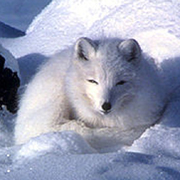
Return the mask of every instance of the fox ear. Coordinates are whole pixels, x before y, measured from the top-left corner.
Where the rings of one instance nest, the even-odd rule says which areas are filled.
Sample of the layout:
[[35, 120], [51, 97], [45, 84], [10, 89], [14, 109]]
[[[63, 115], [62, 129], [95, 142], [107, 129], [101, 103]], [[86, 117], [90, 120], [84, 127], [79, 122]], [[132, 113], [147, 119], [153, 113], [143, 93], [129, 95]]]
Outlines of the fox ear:
[[128, 39], [130, 40], [126, 40], [120, 43], [119, 45], [119, 49], [120, 51], [127, 60], [129, 62], [138, 61], [140, 59], [141, 53], [141, 49], [137, 41], [133, 39]]
[[86, 60], [86, 61], [90, 60], [91, 56], [95, 53], [96, 46], [94, 42], [90, 39], [86, 38], [81, 38], [79, 39], [78, 39], [75, 45], [75, 54], [78, 59], [82, 60]]

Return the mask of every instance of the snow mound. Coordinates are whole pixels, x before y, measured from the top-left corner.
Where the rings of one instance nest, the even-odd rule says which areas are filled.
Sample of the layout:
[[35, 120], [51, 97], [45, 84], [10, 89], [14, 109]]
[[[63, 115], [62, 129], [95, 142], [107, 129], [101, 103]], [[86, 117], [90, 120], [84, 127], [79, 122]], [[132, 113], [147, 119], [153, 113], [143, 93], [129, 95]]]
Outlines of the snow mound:
[[[76, 39], [83, 35], [92, 25], [96, 20], [104, 18], [107, 14], [111, 12], [111, 10], [115, 8], [117, 3], [120, 4], [117, 0], [112, 2], [110, 1], [101, 1], [97, 0], [93, 1], [89, 0], [85, 1], [79, 0], [75, 1], [73, 0], [61, 1], [57, 0], [53, 0], [35, 19], [29, 27], [27, 31], [26, 37], [11, 41], [12, 40], [7, 41], [1, 40], [5, 46], [11, 49], [11, 52], [17, 57], [25, 56], [27, 54], [37, 53], [37, 52], [42, 54], [46, 56], [52, 55], [56, 51], [61, 50], [69, 45], [72, 45]], [[16, 43], [16, 49], [13, 48]]]
[[72, 131], [65, 131], [61, 132], [57, 132], [44, 134], [38, 137], [34, 138], [33, 138], [27, 143], [21, 147], [17, 154], [16, 160], [22, 160], [22, 158], [30, 159], [35, 157], [38, 156], [48, 154], [49, 152], [53, 152], [55, 153], [57, 152], [62, 154], [86, 154], [95, 153], [96, 151], [90, 147], [90, 145], [78, 134]]
[[127, 38], [133, 37], [137, 34], [147, 31], [158, 29], [163, 29], [168, 31], [178, 37], [180, 37], [180, 27], [179, 23], [180, 18], [178, 15], [177, 9], [179, 8], [179, 2], [171, 1], [164, 1], [160, 0], [156, 1], [155, 0], [147, 1], [141, 0], [131, 1], [132, 0], [124, 2], [120, 1], [116, 2], [116, 8], [111, 11], [112, 12], [107, 14], [101, 19], [96, 21], [90, 29], [90, 34], [97, 37], [102, 34], [118, 37]]
[[[135, 1], [129, 0], [125, 2], [116, 0], [112, 1], [108, 0], [104, 1], [98, 0], [91, 1], [91, 0], [84, 1], [80, 0], [69, 0], [65, 1], [53, 0], [34, 20], [28, 28], [26, 37], [18, 38], [14, 40], [1, 40], [4, 46], [11, 50], [14, 56], [18, 58], [28, 54], [39, 53], [45, 56], [49, 56], [53, 54], [57, 51], [59, 51], [74, 43], [80, 36], [87, 36], [91, 38], [97, 38], [109, 36], [113, 37], [126, 38], [136, 37], [136, 35], [147, 31], [152, 31], [154, 35], [157, 33], [153, 30], [163, 29], [166, 30], [169, 34], [173, 34], [177, 37], [180, 37], [180, 26], [179, 24], [180, 18], [177, 10], [179, 5], [176, 1], [171, 2], [167, 1], [163, 2], [159, 1], [150, 1], [139, 0]], [[152, 39], [153, 42], [158, 41], [157, 37]], [[138, 41], [142, 39], [139, 35]], [[163, 42], [166, 42], [165, 37]], [[149, 44], [149, 41], [144, 42]], [[164, 37], [163, 35], [159, 37]]]
[[132, 147], [130, 149], [131, 152], [136, 152], [145, 154], [149, 154], [154, 155], [154, 154], [158, 155], [162, 155], [169, 157], [180, 158], [180, 138], [179, 140], [180, 133], [180, 129], [175, 128], [171, 128], [160, 125], [156, 125], [156, 126], [152, 128], [147, 130], [142, 136], [140, 139], [136, 140]]

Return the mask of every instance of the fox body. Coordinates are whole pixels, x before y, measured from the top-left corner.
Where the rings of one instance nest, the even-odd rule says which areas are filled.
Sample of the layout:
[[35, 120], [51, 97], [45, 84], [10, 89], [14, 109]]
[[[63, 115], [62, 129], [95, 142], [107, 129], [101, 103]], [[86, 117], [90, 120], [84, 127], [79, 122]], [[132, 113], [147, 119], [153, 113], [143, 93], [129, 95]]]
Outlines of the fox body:
[[[23, 143], [30, 139], [43, 133], [54, 131], [73, 130], [82, 135], [93, 147], [97, 148], [106, 141], [106, 136], [111, 142], [115, 138], [118, 142], [123, 140], [123, 144], [129, 144], [142, 133], [145, 129], [153, 124], [158, 120], [163, 108], [163, 96], [161, 91], [161, 87], [157, 72], [153, 65], [149, 63], [147, 58], [143, 54], [139, 45], [135, 40], [131, 39], [127, 40], [113, 39], [98, 40], [94, 41], [87, 38], [79, 38], [74, 46], [56, 55], [43, 65], [40, 70], [29, 84], [21, 100], [16, 123], [15, 132], [15, 140], [17, 144]], [[124, 140], [122, 132], [125, 132], [126, 137]], [[126, 138], [131, 134], [130, 140]], [[139, 132], [134, 134], [132, 132]]]

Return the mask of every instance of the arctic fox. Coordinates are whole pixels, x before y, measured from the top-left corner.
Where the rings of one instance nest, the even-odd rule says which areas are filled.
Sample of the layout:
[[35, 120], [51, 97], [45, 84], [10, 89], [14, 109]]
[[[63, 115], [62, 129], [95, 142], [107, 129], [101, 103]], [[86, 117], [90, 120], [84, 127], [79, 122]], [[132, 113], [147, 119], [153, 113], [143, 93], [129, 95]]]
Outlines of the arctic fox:
[[118, 142], [128, 145], [132, 143], [135, 138], [139, 137], [145, 129], [158, 121], [163, 107], [163, 95], [161, 91], [161, 85], [156, 70], [153, 65], [149, 63], [147, 58], [145, 58], [137, 41], [133, 39], [124, 40], [116, 39], [92, 40], [88, 38], [79, 38], [74, 46], [56, 55], [45, 64], [42, 67], [29, 84], [21, 100], [16, 123], [15, 132], [15, 141], [18, 145], [24, 143], [31, 138], [47, 132], [68, 130], [72, 130], [80, 134], [95, 148], [99, 148], [108, 144], [106, 140], [117, 143]]

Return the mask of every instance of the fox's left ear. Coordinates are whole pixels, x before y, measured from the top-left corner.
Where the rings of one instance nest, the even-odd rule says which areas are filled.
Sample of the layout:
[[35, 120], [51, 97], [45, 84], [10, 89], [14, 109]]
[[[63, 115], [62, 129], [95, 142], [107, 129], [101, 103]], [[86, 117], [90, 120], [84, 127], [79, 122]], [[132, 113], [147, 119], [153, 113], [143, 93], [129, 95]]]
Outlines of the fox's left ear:
[[120, 43], [118, 48], [119, 48], [121, 54], [125, 57], [128, 62], [130, 62], [139, 61], [141, 58], [140, 59], [141, 55], [141, 49], [137, 41], [133, 39], [130, 39], [126, 40]]
[[95, 43], [90, 39], [85, 37], [78, 39], [76, 43], [74, 48], [75, 54], [75, 55], [78, 59], [87, 61], [91, 59], [91, 55], [92, 57], [94, 53], [95, 53], [96, 47]]

